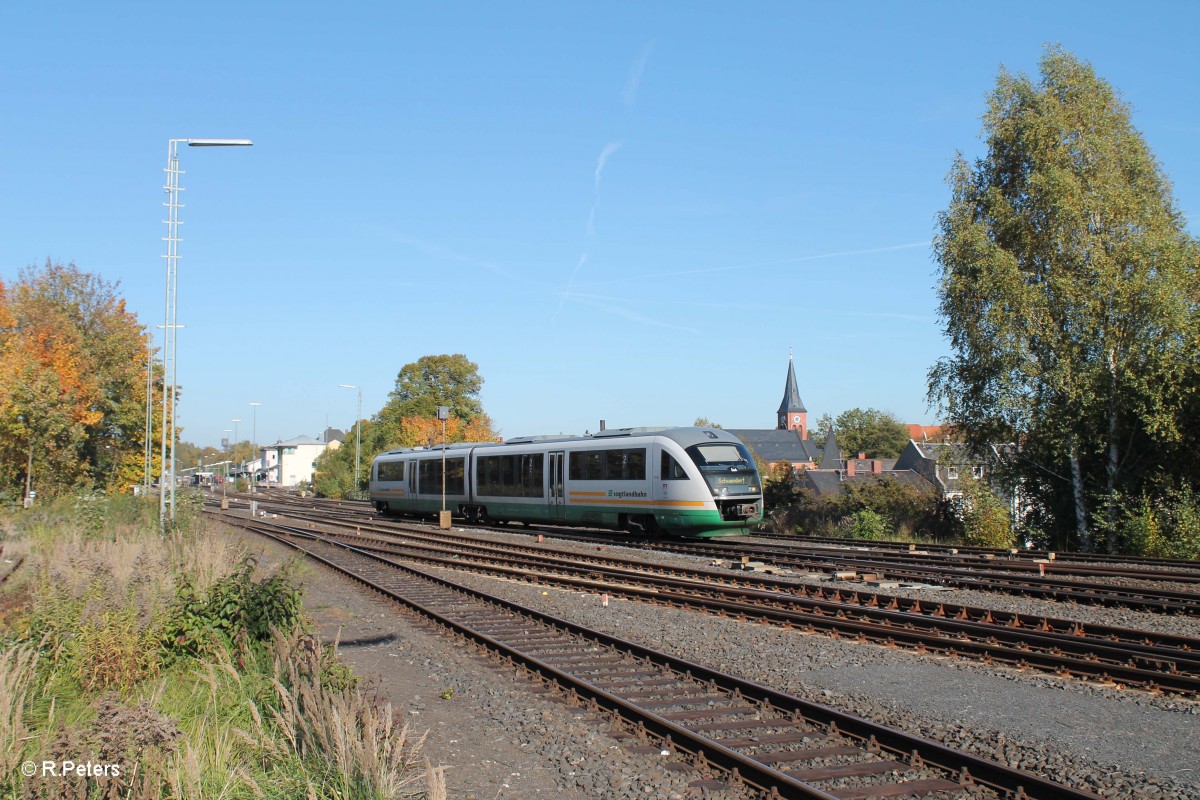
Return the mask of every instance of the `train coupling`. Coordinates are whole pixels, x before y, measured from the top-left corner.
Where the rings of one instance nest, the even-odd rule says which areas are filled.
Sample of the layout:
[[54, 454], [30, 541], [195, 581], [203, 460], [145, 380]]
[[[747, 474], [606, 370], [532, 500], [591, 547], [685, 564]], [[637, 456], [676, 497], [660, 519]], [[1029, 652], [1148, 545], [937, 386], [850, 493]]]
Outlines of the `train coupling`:
[[758, 515], [759, 512], [757, 503], [749, 503], [745, 504], [739, 504], [727, 506], [724, 510], [724, 516], [728, 519], [747, 519]]

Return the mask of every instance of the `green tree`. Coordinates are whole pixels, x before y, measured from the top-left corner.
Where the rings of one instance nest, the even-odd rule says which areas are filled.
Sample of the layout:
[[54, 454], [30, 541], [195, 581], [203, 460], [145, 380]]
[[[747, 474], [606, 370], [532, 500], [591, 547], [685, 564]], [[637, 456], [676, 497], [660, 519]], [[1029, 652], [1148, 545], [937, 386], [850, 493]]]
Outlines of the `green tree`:
[[862, 452], [869, 458], [897, 458], [909, 440], [908, 428], [891, 413], [872, 408], [865, 409], [854, 408], [843, 412], [837, 418], [834, 427], [838, 444], [849, 458]]
[[699, 427], [717, 429], [721, 429], [722, 426], [710, 420], [706, 417], [701, 416], [695, 419], [693, 423], [693, 427]]
[[406, 364], [398, 374], [395, 387], [389, 396], [389, 402], [380, 413], [390, 418], [418, 417], [435, 418], [438, 406], [448, 406], [452, 416], [468, 421], [483, 413], [479, 396], [483, 382], [476, 365], [463, 354], [422, 356], [417, 362]]
[[929, 393], [967, 443], [978, 449], [992, 443], [1018, 443], [1005, 465], [1044, 522], [1062, 533], [1072, 530], [1080, 547], [1094, 547], [1090, 531], [1099, 523], [1110, 531], [1109, 548], [1115, 547], [1117, 498], [1153, 489], [1154, 476], [1180, 457], [1189, 399], [1199, 386], [1198, 245], [1187, 233], [1164, 174], [1131, 119], [1128, 105], [1084, 62], [1054, 46], [1042, 58], [1040, 83], [1002, 70], [983, 119], [987, 153], [971, 166], [960, 154], [951, 171], [952, 202], [942, 215], [934, 250], [940, 273], [940, 315], [953, 352], [929, 370]]
[[[483, 382], [476, 365], [461, 354], [425, 356], [401, 368], [387, 404], [370, 419], [360, 421], [362, 436], [362, 463], [360, 488], [366, 488], [371, 462], [378, 453], [402, 447], [424, 446], [441, 440], [442, 424], [436, 417], [437, 406], [449, 406], [451, 418], [445, 423], [446, 442], [479, 441], [498, 441], [499, 437], [489, 417], [484, 413], [479, 395]], [[316, 461], [313, 489], [326, 497], [344, 497], [354, 486], [354, 446], [344, 446], [336, 450], [326, 450]], [[356, 431], [353, 427], [346, 435], [346, 442], [354, 442]]]

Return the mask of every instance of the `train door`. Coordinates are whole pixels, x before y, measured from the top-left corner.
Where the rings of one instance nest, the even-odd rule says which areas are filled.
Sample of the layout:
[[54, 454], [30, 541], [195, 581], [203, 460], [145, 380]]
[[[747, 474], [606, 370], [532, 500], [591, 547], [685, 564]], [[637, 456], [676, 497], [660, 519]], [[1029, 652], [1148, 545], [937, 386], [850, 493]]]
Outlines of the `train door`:
[[549, 482], [548, 493], [551, 517], [555, 519], [562, 519], [564, 515], [565, 498], [564, 485], [564, 476], [566, 459], [564, 451], [552, 451], [548, 453], [549, 463], [548, 478]]

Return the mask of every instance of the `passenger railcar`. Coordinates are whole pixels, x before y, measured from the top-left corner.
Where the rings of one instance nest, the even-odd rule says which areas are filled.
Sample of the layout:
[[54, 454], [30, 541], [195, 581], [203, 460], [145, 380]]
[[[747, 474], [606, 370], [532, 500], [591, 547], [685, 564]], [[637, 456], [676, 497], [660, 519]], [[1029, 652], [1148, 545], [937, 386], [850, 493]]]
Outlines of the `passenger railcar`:
[[708, 537], [745, 533], [762, 515], [762, 482], [749, 452], [735, 436], [716, 428], [630, 428], [608, 430], [582, 437], [522, 437], [499, 443], [459, 443], [437, 447], [394, 450], [375, 457], [370, 472], [370, 498], [376, 509], [383, 514], [434, 515], [444, 507], [471, 522], [514, 522], [589, 526], [677, 536]]

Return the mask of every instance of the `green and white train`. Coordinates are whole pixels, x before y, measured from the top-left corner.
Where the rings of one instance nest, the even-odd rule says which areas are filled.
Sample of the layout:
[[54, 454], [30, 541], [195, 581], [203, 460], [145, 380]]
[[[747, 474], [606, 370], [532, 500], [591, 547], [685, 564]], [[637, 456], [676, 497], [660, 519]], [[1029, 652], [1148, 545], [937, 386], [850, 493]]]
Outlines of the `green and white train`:
[[581, 437], [544, 436], [516, 438], [502, 443], [466, 443], [395, 450], [378, 455], [372, 463], [369, 488], [372, 503], [381, 514], [436, 515], [443, 507], [474, 523], [511, 522], [585, 526], [686, 537], [710, 537], [744, 533], [762, 517], [762, 485], [752, 457], [740, 440], [719, 428], [630, 428], [607, 430]]

